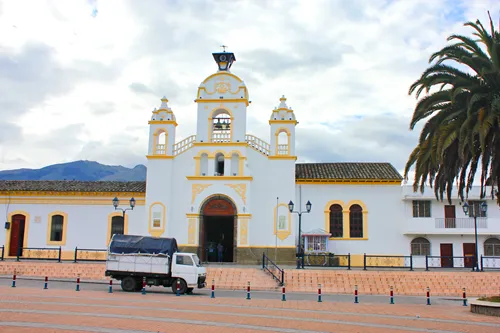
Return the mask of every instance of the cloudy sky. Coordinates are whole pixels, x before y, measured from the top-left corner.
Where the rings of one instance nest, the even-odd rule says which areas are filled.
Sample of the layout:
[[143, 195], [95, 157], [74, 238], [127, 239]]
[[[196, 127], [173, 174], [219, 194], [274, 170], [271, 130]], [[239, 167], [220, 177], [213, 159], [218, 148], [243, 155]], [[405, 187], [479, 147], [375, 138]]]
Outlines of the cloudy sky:
[[268, 119], [280, 96], [285, 94], [300, 123], [297, 128], [297, 151], [301, 162], [390, 161], [401, 171], [416, 142], [418, 133], [409, 131], [409, 121], [416, 99], [407, 93], [410, 85], [426, 67], [429, 55], [446, 45], [446, 37], [453, 33], [471, 34], [463, 22], [479, 19], [486, 23], [488, 8], [497, 22], [500, 9], [500, 2], [495, 0], [280, 0], [140, 0], [61, 0], [0, 0], [0, 169], [31, 168], [82, 159], [129, 167], [146, 162], [149, 117], [153, 108], [159, 107], [161, 95], [167, 96], [178, 120], [177, 140], [195, 133], [196, 105], [193, 101], [200, 81], [217, 70], [211, 53], [219, 51], [222, 43], [238, 58], [231, 71], [246, 81], [252, 103], [248, 111], [248, 132], [269, 141]]

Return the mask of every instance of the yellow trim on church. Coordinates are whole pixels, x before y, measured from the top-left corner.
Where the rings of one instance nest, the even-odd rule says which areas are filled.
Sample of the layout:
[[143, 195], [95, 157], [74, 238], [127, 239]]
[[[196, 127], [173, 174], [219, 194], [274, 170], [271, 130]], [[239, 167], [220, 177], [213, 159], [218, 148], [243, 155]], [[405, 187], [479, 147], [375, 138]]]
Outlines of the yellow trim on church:
[[216, 181], [214, 180], [229, 181], [239, 180], [242, 181], [252, 181], [254, 177], [250, 176], [227, 176], [223, 175], [225, 176], [187, 176], [185, 177], [189, 180], [197, 180]]
[[[123, 212], [119, 211], [115, 211], [109, 214], [108, 215], [108, 219], [107, 234], [106, 243], [108, 247], [109, 245], [109, 244], [111, 240], [111, 236], [112, 218], [116, 216], [122, 217], [123, 216]], [[128, 233], [128, 214], [125, 214], [124, 221], [124, 234], [127, 235]]]
[[9, 256], [10, 249], [10, 245], [12, 225], [12, 219], [14, 215], [23, 215], [25, 218], [25, 223], [23, 241], [23, 247], [28, 247], [28, 238], [30, 222], [30, 215], [28, 212], [21, 210], [17, 210], [10, 212], [7, 217], [8, 222], [11, 222], [11, 228], [7, 229], [5, 229], [5, 249], [4, 256], [7, 258], [11, 258], [11, 256]]

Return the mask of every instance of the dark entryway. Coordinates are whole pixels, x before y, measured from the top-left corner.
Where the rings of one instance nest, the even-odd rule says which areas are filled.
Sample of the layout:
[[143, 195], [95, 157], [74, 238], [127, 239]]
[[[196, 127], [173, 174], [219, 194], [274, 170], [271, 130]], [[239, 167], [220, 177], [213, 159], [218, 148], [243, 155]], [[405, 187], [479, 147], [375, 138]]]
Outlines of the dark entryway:
[[453, 260], [453, 244], [445, 244], [441, 243], [440, 246], [441, 263], [441, 267], [445, 267], [449, 268], [454, 267]]
[[200, 251], [199, 256], [205, 262], [218, 262], [218, 246], [222, 244], [222, 262], [236, 262], [236, 256], [237, 216], [235, 206], [231, 200], [225, 196], [220, 195], [210, 198], [202, 205], [200, 215]]
[[9, 252], [9, 256], [17, 256], [18, 252], [18, 249], [21, 249], [19, 254], [22, 255], [22, 249], [24, 246], [25, 222], [25, 216], [20, 214], [15, 214], [12, 218], [10, 229]]
[[223, 251], [222, 262], [233, 262], [234, 234], [234, 217], [230, 216], [204, 216], [204, 222], [206, 230], [205, 235], [205, 240], [207, 255], [206, 261], [210, 262], [214, 262], [218, 261], [218, 247], [221, 243]]

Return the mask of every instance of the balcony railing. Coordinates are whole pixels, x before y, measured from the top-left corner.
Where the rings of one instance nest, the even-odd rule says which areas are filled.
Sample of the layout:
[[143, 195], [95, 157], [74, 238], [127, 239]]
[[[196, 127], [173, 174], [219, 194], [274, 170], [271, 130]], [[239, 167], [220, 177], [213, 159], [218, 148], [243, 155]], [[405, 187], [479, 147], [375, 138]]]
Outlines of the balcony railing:
[[196, 135], [192, 135], [177, 143], [173, 145], [173, 155], [178, 155], [186, 151], [192, 147], [193, 147], [193, 143], [194, 143], [196, 139]]
[[[435, 228], [440, 229], [474, 229], [474, 218], [435, 218]], [[477, 228], [487, 228], [487, 218], [483, 217], [477, 217]]]
[[253, 135], [248, 135], [248, 133], [245, 137], [245, 139], [249, 146], [260, 153], [266, 156], [270, 156], [270, 144], [264, 141]]

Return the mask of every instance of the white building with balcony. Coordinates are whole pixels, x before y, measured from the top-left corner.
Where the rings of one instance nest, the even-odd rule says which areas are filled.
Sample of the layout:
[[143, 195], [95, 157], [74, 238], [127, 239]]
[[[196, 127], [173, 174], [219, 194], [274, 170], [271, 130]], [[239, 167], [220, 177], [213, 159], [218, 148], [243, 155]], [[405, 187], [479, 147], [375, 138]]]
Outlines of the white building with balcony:
[[[270, 106], [269, 138], [257, 138], [247, 126], [247, 113], [252, 111], [248, 90], [243, 80], [230, 71], [235, 58], [232, 52], [213, 53], [218, 70], [204, 79], [198, 87], [195, 98], [197, 119], [196, 134], [176, 141], [177, 120], [167, 98], [162, 98], [159, 108], [152, 111], [149, 127], [146, 182], [24, 181], [0, 181], [0, 202], [5, 206], [5, 232], [0, 233], [0, 246], [5, 245], [4, 257], [30, 256], [33, 248], [60, 248], [63, 258], [73, 258], [75, 249], [105, 249], [113, 234], [133, 234], [160, 237], [175, 237], [182, 250], [197, 252], [203, 260], [216, 261], [219, 243], [223, 248], [223, 262], [256, 263], [265, 251], [280, 262], [294, 262], [299, 238], [298, 215], [289, 211], [289, 202], [294, 201], [296, 211], [304, 211], [307, 200], [312, 203], [312, 211], [302, 214], [303, 249], [307, 253], [351, 254], [351, 266], [363, 266], [363, 255], [415, 255], [415, 266], [421, 266], [424, 256], [446, 256], [463, 257], [473, 254], [474, 233], [473, 220], [464, 216], [457, 200], [451, 205], [437, 201], [432, 192], [414, 193], [410, 186], [401, 186], [402, 177], [390, 163], [333, 162], [329, 163], [297, 163], [295, 142], [297, 121], [296, 112], [287, 105], [285, 97], [281, 97], [276, 107]], [[477, 219], [479, 255], [500, 255], [500, 213], [494, 200], [487, 200], [489, 210]], [[122, 202], [118, 207], [127, 207], [130, 198], [135, 198], [135, 206], [124, 213], [113, 208], [112, 199], [116, 197]], [[478, 201], [478, 194], [473, 191], [469, 199]], [[477, 203], [471, 202], [472, 211], [477, 211]]]

